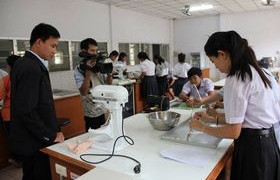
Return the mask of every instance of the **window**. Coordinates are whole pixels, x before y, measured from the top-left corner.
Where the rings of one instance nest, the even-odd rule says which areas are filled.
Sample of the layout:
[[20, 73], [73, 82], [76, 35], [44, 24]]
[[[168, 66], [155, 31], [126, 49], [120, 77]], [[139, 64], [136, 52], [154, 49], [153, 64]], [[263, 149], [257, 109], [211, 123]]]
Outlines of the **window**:
[[153, 60], [153, 56], [157, 54], [161, 55], [166, 61], [169, 61], [169, 45], [159, 44], [152, 44], [128, 43], [120, 43], [119, 46], [119, 52], [124, 52], [128, 54], [129, 56], [129, 60], [128, 65], [136, 65], [140, 63], [137, 57], [138, 53], [142, 51], [142, 52], [146, 52], [151, 60]]
[[48, 66], [49, 64], [49, 71], [52, 72], [57, 71], [61, 71], [70, 70], [70, 65], [69, 50], [68, 41], [60, 41], [58, 45], [57, 52], [55, 55], [54, 60], [49, 61]]
[[129, 56], [127, 64], [130, 65], [135, 65], [140, 63], [137, 57], [137, 56], [140, 51], [140, 44], [134, 43], [120, 43], [119, 46], [119, 52], [125, 52]]
[[6, 61], [7, 57], [14, 53], [13, 48], [13, 41], [11, 40], [2, 40], [4, 39], [0, 40], [0, 69], [2, 69], [6, 71], [7, 71], [6, 66]]
[[30, 44], [29, 40], [17, 40], [17, 55], [22, 56], [24, 55], [26, 50], [30, 49]]
[[71, 44], [72, 58], [72, 62], [73, 68], [74, 70], [79, 63], [81, 59], [79, 56], [80, 48], [80, 42], [74, 41], [76, 42], [72, 41]]

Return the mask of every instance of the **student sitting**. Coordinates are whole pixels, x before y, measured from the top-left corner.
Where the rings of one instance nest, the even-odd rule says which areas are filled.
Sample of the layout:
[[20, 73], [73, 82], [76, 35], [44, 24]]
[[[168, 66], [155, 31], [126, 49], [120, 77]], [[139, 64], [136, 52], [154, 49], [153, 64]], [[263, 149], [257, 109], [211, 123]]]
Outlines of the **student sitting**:
[[179, 96], [183, 100], [189, 102], [187, 101], [191, 98], [189, 97], [197, 98], [201, 99], [203, 102], [203, 98], [213, 94], [214, 92], [214, 86], [213, 82], [209, 79], [207, 78], [203, 78], [201, 69], [200, 68], [192, 67], [188, 72], [189, 81], [184, 85], [182, 91]]

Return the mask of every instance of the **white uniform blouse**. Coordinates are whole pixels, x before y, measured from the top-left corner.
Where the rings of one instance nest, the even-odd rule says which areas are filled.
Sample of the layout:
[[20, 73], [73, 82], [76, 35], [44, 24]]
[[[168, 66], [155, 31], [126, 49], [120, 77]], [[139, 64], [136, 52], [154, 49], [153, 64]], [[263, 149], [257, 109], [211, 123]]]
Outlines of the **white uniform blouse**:
[[276, 96], [280, 91], [279, 86], [275, 84], [277, 82], [267, 74], [267, 76], [271, 82], [273, 88], [265, 88], [265, 86], [256, 70], [251, 65], [252, 77], [251, 82], [248, 75], [245, 82], [243, 82], [240, 77], [238, 80], [237, 76], [227, 77], [224, 88], [224, 98], [225, 110], [226, 122], [230, 124], [234, 124], [241, 123], [243, 128], [251, 128], [255, 129], [268, 128], [280, 121], [280, 111], [279, 100]]
[[181, 78], [186, 78], [188, 77], [187, 73], [188, 71], [191, 67], [191, 65], [189, 65], [189, 64], [185, 62], [186, 63], [177, 63], [174, 67], [173, 75]]
[[147, 59], [142, 62], [140, 62], [140, 67], [141, 73], [144, 72], [145, 72], [145, 75], [148, 76], [154, 76], [155, 74], [155, 63]]
[[162, 77], [168, 75], [168, 63], [167, 62], [163, 62], [163, 63], [156, 65], [156, 74], [158, 77]]

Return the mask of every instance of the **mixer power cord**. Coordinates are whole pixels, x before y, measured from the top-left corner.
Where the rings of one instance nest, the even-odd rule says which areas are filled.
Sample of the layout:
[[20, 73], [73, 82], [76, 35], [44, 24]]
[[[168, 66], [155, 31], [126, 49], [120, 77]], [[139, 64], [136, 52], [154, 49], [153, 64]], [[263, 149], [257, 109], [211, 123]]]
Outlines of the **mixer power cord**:
[[[133, 139], [128, 136], [124, 135], [124, 120], [122, 117], [122, 135], [116, 138], [113, 145], [112, 153], [108, 154], [82, 154], [80, 155], [80, 159], [87, 163], [94, 164], [99, 164], [104, 162], [112, 158], [113, 157], [121, 157], [129, 159], [134, 161], [138, 164], [133, 168], [134, 173], [138, 174], [139, 173], [141, 172], [141, 163], [137, 160], [136, 159], [126, 155], [116, 154], [115, 153], [115, 148], [116, 144], [119, 139], [124, 138], [126, 142], [130, 145], [134, 145], [134, 143]], [[90, 156], [103, 156], [108, 157], [104, 159], [99, 161], [92, 161], [86, 160], [86, 156], [87, 157]], [[128, 141], [129, 140], [131, 141]]]

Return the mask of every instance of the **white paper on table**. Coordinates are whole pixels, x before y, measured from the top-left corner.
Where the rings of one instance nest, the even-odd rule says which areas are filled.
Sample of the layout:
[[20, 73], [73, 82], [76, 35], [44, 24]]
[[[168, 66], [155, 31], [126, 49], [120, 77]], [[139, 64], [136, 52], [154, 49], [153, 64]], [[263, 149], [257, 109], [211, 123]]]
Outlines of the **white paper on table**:
[[162, 157], [177, 161], [183, 163], [195, 166], [202, 167], [208, 166], [213, 160], [213, 158], [216, 152], [214, 151], [216, 150], [208, 149], [199, 149], [194, 147], [180, 146], [172, 146], [172, 147], [165, 149], [160, 152], [160, 154]]

